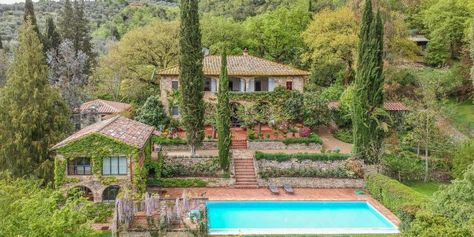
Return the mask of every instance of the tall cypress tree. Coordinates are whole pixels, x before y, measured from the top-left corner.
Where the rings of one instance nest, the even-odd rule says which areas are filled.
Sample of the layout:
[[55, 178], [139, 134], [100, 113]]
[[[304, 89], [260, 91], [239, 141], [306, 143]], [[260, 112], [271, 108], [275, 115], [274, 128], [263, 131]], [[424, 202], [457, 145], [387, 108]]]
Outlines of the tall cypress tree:
[[196, 147], [200, 146], [204, 137], [204, 103], [203, 99], [204, 91], [204, 77], [202, 67], [203, 56], [201, 42], [201, 36], [199, 24], [198, 4], [198, 0], [182, 0], [180, 8], [181, 18], [180, 33], [179, 66], [180, 72], [179, 81], [180, 79], [181, 105], [180, 109], [182, 121], [185, 129], [188, 142], [191, 147], [191, 154], [195, 156]]
[[61, 10], [58, 22], [58, 27], [62, 38], [64, 39], [68, 39], [72, 41], [73, 41], [75, 34], [73, 25], [74, 23], [74, 10], [70, 1], [71, 0], [65, 0], [63, 9]]
[[227, 68], [227, 55], [225, 50], [223, 51], [221, 62], [221, 69], [219, 83], [218, 93], [217, 116], [218, 145], [220, 166], [223, 170], [228, 171], [230, 162], [230, 158], [229, 154], [231, 143], [231, 134], [230, 130], [231, 114], [231, 110], [230, 105], [228, 88], [229, 86], [229, 82]]
[[0, 35], [0, 49], [3, 49], [3, 44], [1, 36], [1, 33]]
[[25, 1], [24, 10], [24, 14], [23, 18], [24, 22], [27, 22], [28, 18], [30, 20], [34, 30], [36, 32], [40, 39], [41, 39], [41, 35], [39, 31], [39, 29], [37, 25], [37, 22], [34, 10], [34, 8], [32, 0], [27, 0]]
[[383, 151], [384, 122], [383, 119], [387, 115], [383, 108], [384, 99], [383, 90], [384, 79], [383, 74], [383, 24], [381, 18], [380, 13], [374, 18], [372, 10], [372, 4], [370, 0], [367, 0], [361, 24], [358, 63], [356, 79], [354, 85], [353, 111], [352, 115], [353, 119], [354, 155], [358, 158], [364, 159], [368, 163], [377, 163]]
[[70, 127], [68, 107], [57, 91], [50, 86], [48, 80], [48, 67], [42, 49], [43, 47], [29, 19], [20, 29], [18, 37], [18, 46], [14, 52], [14, 58], [7, 75], [8, 80], [0, 95], [0, 151], [0, 170], [6, 169], [16, 176], [33, 175], [44, 178], [51, 177], [52, 164], [49, 148], [65, 135]]
[[51, 49], [57, 49], [60, 43], [61, 43], [61, 39], [59, 34], [57, 31], [56, 26], [52, 17], [48, 16], [46, 20], [46, 28], [43, 43], [44, 41], [44, 47], [46, 52], [50, 50]]
[[75, 46], [76, 52], [80, 50], [85, 53], [88, 57], [87, 69], [87, 73], [89, 72], [95, 58], [92, 51], [91, 39], [92, 39], [89, 33], [89, 20], [85, 17], [84, 6], [84, 0], [76, 0], [74, 3], [74, 8], [75, 36], [73, 42]]

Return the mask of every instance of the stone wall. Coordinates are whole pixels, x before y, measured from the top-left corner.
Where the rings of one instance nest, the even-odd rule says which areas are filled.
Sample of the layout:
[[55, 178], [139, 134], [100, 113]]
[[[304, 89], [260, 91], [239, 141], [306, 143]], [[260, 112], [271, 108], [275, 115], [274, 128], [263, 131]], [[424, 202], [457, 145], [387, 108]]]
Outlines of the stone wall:
[[[185, 144], [187, 145], [163, 145], [162, 147], [163, 151], [185, 151], [190, 150], [190, 149], [189, 145]], [[217, 141], [203, 141], [202, 147], [198, 148], [200, 149], [207, 150], [216, 150], [217, 148]]]
[[268, 187], [271, 183], [281, 187], [285, 184], [289, 184], [295, 188], [364, 188], [365, 183], [363, 179], [336, 178], [323, 178], [301, 177], [277, 177], [279, 178], [260, 179], [260, 177], [257, 181], [259, 186], [262, 187]]
[[270, 160], [260, 159], [261, 160], [257, 160], [257, 165], [260, 170], [268, 168], [277, 168], [282, 169], [297, 168], [295, 169], [303, 168], [326, 169], [331, 169], [339, 167], [344, 166], [345, 162], [344, 160], [326, 161], [301, 160], [293, 159], [283, 162], [279, 162], [274, 160]]
[[223, 171], [221, 170], [217, 161], [218, 157], [165, 157], [162, 168], [162, 175], [167, 178], [174, 177], [223, 177]]
[[307, 144], [292, 144], [286, 145], [282, 142], [278, 141], [248, 141], [248, 149], [253, 150], [307, 150], [320, 151], [322, 147], [320, 144], [313, 143]]

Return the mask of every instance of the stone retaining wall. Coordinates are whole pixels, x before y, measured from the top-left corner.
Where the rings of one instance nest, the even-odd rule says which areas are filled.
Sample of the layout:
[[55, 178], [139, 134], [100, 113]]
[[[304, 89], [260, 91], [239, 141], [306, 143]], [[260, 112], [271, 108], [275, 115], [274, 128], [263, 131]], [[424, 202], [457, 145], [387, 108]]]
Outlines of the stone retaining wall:
[[168, 166], [171, 170], [176, 169], [186, 171], [183, 175], [185, 177], [190, 177], [194, 176], [199, 177], [220, 177], [223, 175], [223, 171], [219, 168], [217, 162], [216, 164], [217, 157], [166, 157], [163, 162], [163, 168], [161, 169], [166, 169]]
[[[163, 145], [162, 147], [163, 151], [177, 151], [190, 150], [190, 149], [189, 145], [185, 144], [186, 145]], [[198, 149], [209, 150], [216, 150], [217, 148], [217, 141], [203, 141], [203, 145]]]
[[319, 144], [314, 143], [306, 144], [303, 143], [299, 144], [291, 144], [287, 145], [282, 142], [278, 141], [248, 141], [248, 149], [253, 150], [306, 150], [317, 150], [317, 151], [321, 150], [322, 146]]
[[256, 161], [259, 169], [274, 168], [284, 169], [295, 168], [300, 169], [298, 168], [303, 168], [326, 169], [333, 169], [339, 167], [344, 166], [345, 162], [345, 160], [323, 161], [304, 160], [292, 159], [288, 161], [283, 162], [279, 162], [274, 160], [269, 160], [261, 159]]
[[366, 182], [362, 179], [337, 178], [322, 178], [300, 177], [277, 177], [279, 178], [260, 179], [260, 177], [257, 181], [259, 186], [262, 187], [268, 187], [270, 183], [281, 187], [285, 184], [289, 184], [295, 188], [360, 188], [364, 188]]

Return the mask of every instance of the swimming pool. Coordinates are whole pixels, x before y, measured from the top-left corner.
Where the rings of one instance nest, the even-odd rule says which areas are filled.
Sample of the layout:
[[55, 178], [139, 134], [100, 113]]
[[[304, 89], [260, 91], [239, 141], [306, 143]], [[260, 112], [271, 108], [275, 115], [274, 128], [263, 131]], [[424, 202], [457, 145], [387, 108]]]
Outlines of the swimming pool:
[[357, 234], [361, 233], [366, 234], [376, 233], [380, 234], [399, 233], [398, 228], [368, 203], [364, 201], [207, 201], [209, 233], [213, 235], [240, 234]]

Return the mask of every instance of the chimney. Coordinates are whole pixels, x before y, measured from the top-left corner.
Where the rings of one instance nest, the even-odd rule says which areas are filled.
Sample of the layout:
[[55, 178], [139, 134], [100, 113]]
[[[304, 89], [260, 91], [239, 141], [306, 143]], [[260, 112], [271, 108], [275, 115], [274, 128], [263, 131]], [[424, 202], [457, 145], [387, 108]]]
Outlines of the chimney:
[[245, 56], [248, 56], [248, 50], [246, 47], [243, 52], [244, 57]]

